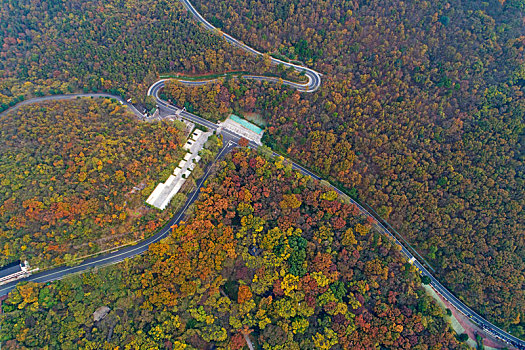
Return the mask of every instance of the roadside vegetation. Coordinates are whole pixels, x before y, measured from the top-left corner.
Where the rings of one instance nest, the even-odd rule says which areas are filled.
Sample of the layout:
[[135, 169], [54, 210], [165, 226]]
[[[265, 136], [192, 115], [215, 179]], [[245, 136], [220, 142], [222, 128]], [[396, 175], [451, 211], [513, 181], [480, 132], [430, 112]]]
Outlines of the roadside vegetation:
[[[216, 121], [231, 113], [262, 115], [267, 123], [264, 143], [342, 186], [398, 229], [429, 260], [441, 282], [479, 313], [516, 336], [525, 337], [524, 187], [523, 140], [525, 110], [524, 0], [443, 2], [417, 1], [238, 0], [192, 0], [203, 15], [226, 32], [261, 51], [293, 61], [301, 61], [323, 74], [323, 84], [316, 93], [308, 94], [275, 84], [229, 79], [201, 87], [186, 87], [168, 83], [165, 92], [176, 104]], [[237, 49], [197, 25], [177, 1], [75, 1], [15, 1], [0, 3], [0, 111], [27, 97], [81, 91], [105, 91], [154, 106], [152, 99], [142, 101], [149, 86], [162, 74], [211, 75], [232, 71], [279, 74], [279, 67], [271, 68], [268, 55], [257, 58]], [[92, 166], [84, 150], [61, 142], [69, 138], [58, 131], [48, 137], [64, 147], [46, 144], [45, 137], [36, 138], [23, 130], [44, 115], [55, 116], [56, 126], [90, 128], [93, 113], [111, 114], [114, 107], [74, 107], [75, 101], [70, 104], [72, 126], [56, 118], [68, 113], [55, 103], [47, 112], [40, 106], [15, 111], [21, 124], [3, 124], [4, 152], [15, 152], [0, 158], [0, 166], [8, 166], [1, 175], [1, 262], [39, 254], [48, 262], [63, 262], [77, 252], [99, 251], [104, 243], [90, 236], [95, 230], [73, 230], [84, 212], [79, 209], [58, 216], [47, 224], [35, 224], [34, 217], [49, 221], [57, 211], [44, 215], [40, 207], [58, 206], [61, 192], [67, 193], [72, 209], [96, 188], [99, 207], [85, 207], [90, 217], [100, 215], [110, 242], [118, 242], [117, 221], [132, 223], [130, 215], [121, 220], [125, 199], [116, 195], [140, 183], [123, 168], [124, 182], [117, 181], [115, 163], [132, 168], [136, 161], [160, 170], [158, 144], [169, 150], [167, 130], [154, 125], [129, 127], [156, 132], [143, 134], [151, 150], [138, 150], [145, 158], [127, 152], [141, 143], [115, 140], [106, 180], [94, 171], [94, 182], [80, 174], [82, 168]], [[68, 324], [85, 320], [81, 311], [96, 285], [81, 278], [73, 286], [70, 281], [20, 290], [12, 295], [6, 320], [14, 326], [2, 327], [2, 338], [10, 344], [45, 344], [50, 338], [68, 348], [71, 342], [110, 339], [111, 328], [102, 336], [92, 324], [71, 330]], [[146, 325], [154, 320], [164, 326], [166, 313], [152, 312], [168, 308], [139, 292], [166, 271], [181, 274], [176, 268], [144, 273], [153, 264], [140, 259], [123, 273], [121, 288], [104, 301], [125, 303], [115, 315], [132, 330], [121, 338], [130, 344], [135, 340], [147, 342], [153, 331]], [[156, 291], [155, 297], [167, 304], [181, 295], [179, 309], [168, 310], [183, 319], [180, 340], [199, 348], [206, 322], [199, 310], [189, 316], [190, 306], [205, 302], [222, 280], [185, 289], [182, 283]], [[392, 336], [408, 347], [431, 343], [449, 345], [447, 331], [430, 317], [421, 317], [420, 324], [429, 334], [395, 332], [379, 327], [373, 337]], [[217, 231], [219, 219], [205, 221], [202, 228], [192, 226], [160, 247], [173, 250], [195, 231], [208, 243], [210, 235], [223, 235], [227, 225], [240, 230], [243, 222], [229, 221]], [[141, 236], [152, 233], [161, 223], [156, 214], [143, 216], [127, 234]], [[324, 339], [335, 339], [327, 329], [340, 320], [325, 310], [311, 323]], [[54, 179], [38, 182], [49, 173], [64, 176], [72, 169], [79, 172], [67, 178], [78, 190], [57, 191]], [[297, 337], [293, 330], [296, 314], [285, 321], [273, 316], [269, 334], [283, 330], [286, 337]], [[394, 284], [401, 292], [395, 299], [410, 306], [415, 289], [402, 287], [413, 282], [408, 274]], [[383, 311], [381, 305], [364, 315], [358, 334], [371, 337], [372, 320]], [[18, 191], [46, 194], [47, 201], [35, 201], [22, 192], [11, 203], [6, 195]], [[37, 334], [46, 310], [49, 317], [63, 318]], [[28, 149], [16, 149], [15, 135], [43, 155], [38, 158]], [[266, 294], [259, 294], [241, 276], [232, 283], [242, 280], [247, 284], [257, 307]], [[299, 220], [328, 220], [336, 214], [322, 212]], [[74, 151], [63, 164], [55, 165], [57, 154]], [[265, 328], [247, 321], [257, 339]], [[362, 280], [362, 274], [355, 272], [342, 282], [349, 283]], [[187, 254], [201, 263], [193, 249], [201, 242], [192, 241]], [[233, 248], [236, 260], [244, 241], [237, 237]], [[234, 179], [238, 184], [246, 173], [240, 166]], [[45, 304], [49, 292], [61, 302]], [[377, 258], [382, 264], [393, 258], [389, 253]], [[145, 284], [127, 271], [146, 275]], [[26, 160], [22, 173], [11, 167]], [[220, 325], [233, 337], [235, 326]], [[90, 117], [89, 123], [80, 127], [75, 121]], [[243, 305], [225, 286], [221, 290]], [[166, 334], [152, 340], [161, 346]], [[332, 245], [342, 244], [335, 232]], [[213, 230], [199, 232], [213, 221]], [[203, 298], [191, 304], [193, 294]], [[383, 347], [393, 348], [381, 337]], [[341, 342], [340, 330], [332, 327]]]
[[[175, 80], [196, 81], [194, 82], [207, 81], [214, 79], [221, 79], [240, 78], [244, 75], [258, 75], [256, 70], [254, 71], [234, 71], [214, 74], [196, 75], [174, 74], [160, 74], [161, 79], [171, 78]], [[286, 80], [299, 83], [306, 83], [307, 79], [305, 75], [297, 72], [295, 69], [288, 67], [287, 69], [284, 65], [280, 64], [279, 65], [270, 67], [267, 71], [262, 70], [261, 76], [276, 78], [280, 78]]]
[[7, 2], [0, 4], [0, 98], [0, 112], [22, 99], [36, 96], [80, 92], [106, 92], [127, 98], [132, 97], [133, 102], [144, 103], [147, 88], [163, 74], [208, 75], [222, 74], [235, 70], [248, 71], [252, 74], [271, 74], [297, 81], [304, 79], [294, 71], [270, 66], [269, 57], [256, 57], [233, 47], [218, 36], [196, 26], [191, 17], [179, 2], [163, 0], [129, 1], [125, 3], [115, 0], [101, 2], [74, 0], [65, 2], [59, 1], [47, 1], [41, 6], [29, 1]]
[[[246, 348], [245, 332], [257, 349], [325, 349], [348, 348], [431, 349], [467, 349], [454, 338], [441, 310], [424, 291], [412, 266], [404, 261], [395, 245], [372, 228], [369, 218], [361, 216], [355, 206], [339, 198], [335, 192], [294, 171], [279, 158], [268, 159], [252, 150], [240, 149], [229, 155], [201, 193], [193, 214], [185, 223], [175, 227], [168, 238], [156, 244], [144, 255], [123, 263], [79, 276], [73, 276], [49, 285], [20, 284], [4, 303], [0, 338], [6, 350], [23, 347], [80, 348], [166, 349], [203, 349], [213, 346], [235, 350]], [[94, 321], [94, 312], [104, 306], [108, 307], [104, 319]]]
[[516, 336], [525, 337], [525, 270], [523, 233], [525, 229], [523, 210], [525, 203], [523, 144], [525, 108], [524, 2], [519, 0], [481, 2], [472, 0], [452, 3], [436, 1], [372, 1], [366, 2], [311, 0], [241, 0], [237, 1], [195, 0], [194, 5], [206, 19], [214, 19], [226, 33], [263, 52], [277, 51], [291, 60], [299, 59], [323, 74], [323, 83], [318, 93], [301, 94], [291, 89], [256, 82], [220, 83], [211, 88], [190, 88], [173, 94], [189, 102], [197, 113], [222, 115], [234, 110], [260, 113], [268, 122], [265, 143], [343, 187], [373, 208], [409, 240], [437, 271], [436, 277], [478, 312]]
[[78, 99], [27, 105], [1, 116], [0, 149], [0, 266], [18, 259], [27, 259], [31, 265], [41, 267], [70, 262], [76, 258], [147, 237], [153, 233], [176, 212], [181, 203], [173, 203], [163, 212], [148, 208], [144, 202], [158, 182], [168, 177], [184, 154], [181, 144], [185, 143], [184, 126], [176, 122], [143, 123], [139, 121], [122, 104], [106, 99]]

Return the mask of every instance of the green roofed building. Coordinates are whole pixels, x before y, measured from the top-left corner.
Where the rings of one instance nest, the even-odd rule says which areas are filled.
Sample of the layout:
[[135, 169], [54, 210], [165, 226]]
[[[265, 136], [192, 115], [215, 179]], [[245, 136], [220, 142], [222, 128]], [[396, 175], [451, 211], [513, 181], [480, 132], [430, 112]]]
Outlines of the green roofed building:
[[257, 126], [243, 119], [238, 116], [232, 114], [223, 122], [219, 124], [220, 128], [224, 128], [230, 130], [235, 133], [243, 136], [243, 137], [260, 145], [262, 144], [261, 140], [264, 130]]

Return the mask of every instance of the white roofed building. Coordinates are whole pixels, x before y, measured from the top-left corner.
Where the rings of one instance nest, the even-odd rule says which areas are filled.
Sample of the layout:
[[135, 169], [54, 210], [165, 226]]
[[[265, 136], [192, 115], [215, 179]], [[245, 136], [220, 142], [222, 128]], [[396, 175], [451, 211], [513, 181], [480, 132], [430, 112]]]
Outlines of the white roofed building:
[[194, 130], [187, 142], [183, 147], [187, 152], [184, 157], [179, 163], [165, 183], [159, 183], [145, 202], [161, 210], [165, 209], [173, 197], [178, 193], [196, 165], [202, 158], [197, 154], [203, 147], [208, 138], [213, 133], [199, 130]]

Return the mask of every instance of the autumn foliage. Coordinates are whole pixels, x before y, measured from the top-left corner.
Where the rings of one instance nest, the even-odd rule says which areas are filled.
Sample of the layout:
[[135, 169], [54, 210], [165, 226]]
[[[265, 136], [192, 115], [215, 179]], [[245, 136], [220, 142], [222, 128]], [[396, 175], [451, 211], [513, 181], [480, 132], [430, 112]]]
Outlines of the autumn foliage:
[[[451, 333], [443, 312], [421, 288], [419, 277], [400, 255], [395, 244], [372, 228], [354, 205], [312, 179], [295, 171], [280, 159], [270, 160], [250, 149], [239, 149], [230, 154], [201, 193], [193, 215], [176, 227], [168, 238], [152, 246], [146, 255], [112, 268], [44, 286], [19, 285], [4, 304], [5, 314], [0, 332], [7, 349], [25, 346], [97, 347], [106, 342], [128, 348], [204, 349], [212, 345], [240, 350], [245, 344], [243, 332], [264, 349], [371, 349], [379, 347], [393, 349], [462, 349]], [[93, 323], [92, 311], [105, 304], [112, 310], [104, 320]]]
[[142, 239], [156, 231], [172, 215], [173, 207], [162, 213], [143, 204], [160, 179], [164, 180], [184, 154], [180, 145], [184, 140], [183, 127], [174, 123], [142, 123], [118, 102], [105, 99], [78, 99], [71, 101], [61, 101], [41, 103], [24, 106], [0, 116], [0, 160], [0, 265], [19, 259], [26, 259], [34, 266], [44, 267], [70, 261], [74, 258], [126, 243]]
[[[434, 267], [440, 280], [478, 312], [515, 335], [525, 337], [525, 263], [523, 259], [524, 206], [523, 119], [525, 107], [524, 1], [404, 1], [248, 0], [230, 1], [226, 7], [223, 0], [193, 0], [194, 5], [206, 19], [214, 21], [221, 29], [256, 49], [290, 60], [298, 60], [323, 74], [321, 88], [314, 94], [301, 94], [294, 89], [256, 82], [228, 82], [192, 89], [210, 93], [226, 101], [221, 110], [232, 110], [240, 114], [251, 112], [260, 113], [268, 123], [263, 142], [341, 186], [368, 204], [408, 239]], [[186, 92], [198, 114], [210, 107], [208, 94]]]

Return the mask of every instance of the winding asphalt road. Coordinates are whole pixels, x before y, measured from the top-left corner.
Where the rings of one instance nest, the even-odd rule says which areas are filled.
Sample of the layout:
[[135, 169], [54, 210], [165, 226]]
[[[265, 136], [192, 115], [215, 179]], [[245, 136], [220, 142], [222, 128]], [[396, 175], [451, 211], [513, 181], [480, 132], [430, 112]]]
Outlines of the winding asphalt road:
[[[410, 251], [399, 241], [395, 235], [380, 222], [376, 221], [375, 226], [378, 231], [389, 237], [400, 247], [400, 251], [419, 271], [422, 276], [428, 276], [430, 279], [430, 285], [442, 296], [458, 309], [462, 313], [468, 317], [482, 328], [487, 333], [503, 341], [520, 349], [525, 349], [525, 342], [502, 330], [479, 315], [467, 306], [442, 285]], [[150, 89], [148, 93], [156, 98], [157, 103], [160, 107], [172, 112], [179, 112], [182, 117], [195, 123], [203, 125], [210, 129], [217, 131], [220, 126], [205, 119], [171, 105], [159, 97], [159, 92], [164, 85], [164, 81], [157, 81]], [[329, 186], [340, 195], [348, 199], [352, 204], [356, 205], [359, 210], [364, 216], [375, 217], [360, 204], [348, 196], [334, 185]], [[291, 165], [293, 169], [316, 180], [321, 181], [323, 179], [293, 161], [287, 160]], [[220, 131], [225, 139], [229, 139], [237, 143], [241, 137], [225, 129], [221, 129]], [[250, 140], [249, 146], [256, 149], [260, 146]], [[278, 153], [273, 152], [273, 156], [280, 156]]]
[[[134, 246], [125, 247], [104, 255], [88, 259], [73, 267], [61, 267], [35, 274], [27, 278], [0, 286], [0, 296], [6, 295], [21, 281], [29, 281], [43, 283], [57, 280], [74, 273], [80, 273], [93, 268], [117, 263], [145, 252], [151, 244], [155, 243], [164, 238], [169, 234], [171, 227], [181, 221], [187, 208], [197, 199], [200, 190], [210, 173], [210, 167], [198, 184], [197, 189], [189, 195], [188, 199], [184, 206], [158, 233]], [[429, 277], [433, 288], [461, 312], [483, 328], [485, 332], [519, 349], [525, 349], [525, 342], [500, 329], [476, 313], [457, 298], [441, 284], [381, 222], [376, 222], [376, 227], [379, 231], [391, 238], [396, 244], [400, 246], [401, 252], [419, 270], [421, 275]], [[223, 135], [225, 146], [217, 156], [216, 160], [221, 158], [235, 147], [241, 136], [225, 129], [220, 129], [218, 125], [186, 111], [182, 110], [159, 98], [159, 92], [164, 86], [165, 80], [159, 80], [150, 87], [147, 94], [155, 97], [160, 108], [177, 113], [184, 118], [213, 130], [218, 131]], [[25, 104], [50, 100], [59, 100], [72, 99], [78, 97], [105, 97], [117, 99], [120, 103], [128, 105], [139, 118], [144, 119], [143, 115], [132, 106], [124, 101], [119, 97], [106, 94], [80, 94], [76, 95], [62, 95], [37, 98], [25, 101], [4, 112], [11, 111]], [[304, 71], [309, 80], [306, 85], [292, 83], [299, 91], [312, 92], [319, 88], [321, 81], [320, 74], [310, 69], [298, 66], [272, 58], [274, 64], [281, 63], [286, 66], [291, 66], [300, 71]], [[188, 0], [178, 0], [208, 29], [216, 32], [216, 29], [196, 11]], [[249, 47], [228, 35], [221, 32], [222, 36], [230, 43], [254, 54], [261, 55], [261, 53]], [[337, 188], [331, 185], [332, 189], [341, 195], [349, 199], [360, 211], [363, 215], [374, 217], [364, 208]], [[288, 160], [294, 169], [317, 180], [322, 180], [321, 178], [299, 165]], [[255, 142], [249, 142], [250, 148], [259, 148]], [[271, 78], [263, 77], [256, 77], [263, 79], [271, 80]], [[273, 152], [274, 157], [279, 155]]]
[[[84, 272], [94, 268], [118, 263], [124, 260], [146, 252], [150, 244], [156, 243], [168, 235], [172, 226], [181, 222], [188, 207], [197, 199], [201, 189], [210, 174], [211, 165], [199, 182], [196, 189], [189, 196], [184, 206], [161, 230], [151, 237], [140, 242], [133, 246], [128, 246], [100, 256], [88, 259], [76, 266], [70, 267], [65, 266], [37, 273], [26, 278], [0, 286], [0, 296], [6, 295], [15, 287], [18, 282], [25, 281], [44, 283], [61, 279], [72, 274]], [[409, 261], [414, 258], [413, 265], [419, 269], [421, 275], [429, 277], [433, 288], [461, 312], [483, 328], [486, 332], [519, 349], [525, 349], [525, 342], [505, 332], [476, 313], [457, 298], [441, 284], [383, 224], [376, 222], [375, 226], [379, 231], [392, 239], [396, 244], [400, 246], [401, 252]], [[218, 125], [198, 116], [171, 105], [159, 97], [159, 92], [165, 84], [162, 79], [153, 85], [147, 93], [155, 97], [160, 108], [173, 113], [178, 112], [180, 116], [190, 121], [204, 126], [211, 130], [218, 131], [223, 135], [225, 146], [218, 155], [215, 161], [222, 158], [235, 147], [242, 136], [226, 129], [220, 129]], [[52, 100], [66, 100], [81, 97], [100, 97], [113, 98], [125, 103], [119, 97], [106, 94], [79, 94], [77, 95], [62, 95], [45, 97], [33, 99], [22, 102], [4, 113], [17, 108], [21, 105], [26, 104]], [[363, 215], [374, 217], [364, 207], [334, 186], [329, 186], [340, 195], [345, 197], [358, 208]], [[323, 179], [300, 165], [292, 161], [286, 160], [291, 164], [293, 169], [318, 181]], [[248, 145], [256, 150], [259, 145], [251, 141]], [[144, 116], [137, 111], [139, 117], [144, 120]], [[281, 156], [274, 152], [273, 152], [273, 156]]]
[[[304, 84], [296, 83], [288, 81], [283, 81], [284, 84], [294, 87], [300, 91], [307, 92], [314, 92], [321, 86], [321, 74], [309, 68], [297, 65], [284, 61], [275, 58], [270, 56], [271, 63], [275, 65], [281, 64], [286, 67], [291, 67], [299, 72], [303, 72], [309, 81]], [[257, 56], [263, 56], [263, 54], [220, 30], [207, 21], [192, 5], [189, 0], [179, 0], [190, 13], [208, 30], [219, 34], [229, 43], [245, 51]], [[272, 78], [260, 76], [253, 76], [247, 75], [243, 78], [250, 79], [272, 81], [274, 82], [280, 80], [277, 78]]]
[[[209, 166], [203, 177], [198, 181], [196, 189], [190, 193], [184, 206], [163, 228], [150, 238], [144, 240], [133, 246], [128, 246], [100, 256], [88, 259], [78, 265], [71, 267], [64, 266], [37, 273], [23, 279], [0, 286], [0, 296], [6, 295], [15, 287], [18, 282], [25, 281], [44, 283], [61, 279], [72, 274], [84, 272], [92, 268], [119, 263], [125, 259], [134, 257], [147, 251], [150, 244], [153, 244], [165, 238], [170, 232], [172, 226], [181, 222], [188, 207], [195, 202], [202, 187], [210, 174], [211, 166]], [[222, 150], [218, 154], [214, 162], [222, 158], [236, 146], [236, 143], [230, 141], [226, 143]]]

